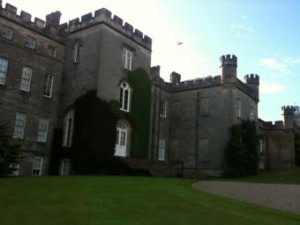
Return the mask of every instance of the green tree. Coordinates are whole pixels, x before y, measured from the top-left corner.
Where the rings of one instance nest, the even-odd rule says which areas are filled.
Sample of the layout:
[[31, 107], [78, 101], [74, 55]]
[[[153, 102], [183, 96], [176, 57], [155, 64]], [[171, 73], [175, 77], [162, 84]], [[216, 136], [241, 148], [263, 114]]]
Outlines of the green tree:
[[9, 175], [12, 171], [12, 169], [8, 166], [12, 163], [17, 163], [19, 159], [19, 155], [18, 150], [21, 146], [21, 141], [12, 138], [8, 131], [6, 127], [0, 124], [0, 176], [4, 176]]
[[256, 125], [254, 121], [244, 120], [240, 124], [234, 125], [230, 127], [230, 133], [231, 135], [227, 145], [225, 159], [225, 164], [224, 176], [230, 176], [234, 177], [241, 176], [252, 175], [257, 173], [258, 163], [258, 137]]

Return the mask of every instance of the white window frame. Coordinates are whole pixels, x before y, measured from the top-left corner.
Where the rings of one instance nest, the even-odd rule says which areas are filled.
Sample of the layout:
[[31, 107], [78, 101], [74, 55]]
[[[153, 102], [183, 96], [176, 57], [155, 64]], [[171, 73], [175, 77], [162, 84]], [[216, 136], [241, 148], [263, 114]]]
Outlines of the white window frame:
[[74, 122], [74, 110], [70, 110], [65, 116], [64, 121], [64, 130], [63, 143], [63, 147], [71, 147], [72, 145], [73, 134]]
[[165, 161], [166, 146], [166, 142], [165, 139], [159, 139], [158, 148], [158, 154], [157, 158], [158, 156], [158, 161]]
[[252, 121], [256, 120], [255, 119], [255, 114], [253, 109], [250, 109], [249, 115], [249, 119]]
[[80, 51], [80, 49], [81, 45], [79, 40], [75, 41], [73, 48], [73, 62], [75, 63], [79, 63]]
[[60, 165], [60, 176], [65, 176], [70, 175], [71, 171], [71, 159], [62, 159]]
[[236, 117], [241, 118], [242, 104], [241, 100], [238, 99], [236, 102]]
[[42, 175], [43, 163], [44, 158], [39, 156], [35, 156], [33, 159], [32, 168], [32, 176], [40, 176]]
[[1, 26], [0, 29], [0, 37], [1, 37], [8, 40], [12, 40], [13, 32], [14, 31], [10, 28], [5, 26]]
[[126, 82], [122, 82], [120, 86], [120, 110], [128, 112], [130, 111], [131, 103], [131, 89], [128, 83]]
[[9, 61], [3, 58], [0, 58], [0, 84], [4, 85], [6, 84], [6, 80], [8, 67]]
[[25, 128], [26, 124], [26, 115], [25, 113], [17, 112], [16, 114], [15, 125], [14, 129], [13, 138], [23, 139], [24, 137]]
[[162, 117], [166, 118], [167, 114], [167, 101], [165, 100], [160, 100], [159, 111], [159, 115]]
[[56, 47], [51, 45], [48, 46], [49, 54], [50, 56], [54, 58], [56, 57]]
[[52, 74], [46, 74], [44, 78], [43, 94], [44, 98], [45, 97], [51, 98], [52, 96], [53, 85], [54, 77]]
[[30, 48], [31, 49], [35, 49], [36, 44], [36, 40], [33, 38], [29, 36], [27, 36], [25, 40], [24, 46]]
[[38, 129], [38, 133], [37, 140], [39, 142], [46, 143], [47, 139], [48, 128], [49, 124], [49, 119], [45, 118], [41, 118], [39, 121]]
[[11, 168], [12, 170], [10, 174], [10, 176], [18, 176], [19, 174], [20, 164], [18, 163], [10, 163], [9, 166], [10, 170]]
[[123, 68], [128, 70], [131, 71], [132, 69], [133, 56], [133, 52], [125, 48], [123, 48], [122, 58], [122, 62]]
[[32, 68], [24, 66], [22, 69], [22, 74], [20, 86], [20, 90], [28, 92], [30, 91], [30, 88], [32, 76], [32, 70], [33, 72]]

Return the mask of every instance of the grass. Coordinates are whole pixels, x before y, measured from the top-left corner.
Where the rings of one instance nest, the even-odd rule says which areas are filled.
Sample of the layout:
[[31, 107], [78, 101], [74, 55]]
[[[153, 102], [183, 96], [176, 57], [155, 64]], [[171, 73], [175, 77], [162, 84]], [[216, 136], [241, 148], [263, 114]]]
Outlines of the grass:
[[233, 225], [237, 224], [250, 225], [300, 225], [300, 215], [297, 215], [235, 201], [205, 193], [192, 189], [188, 180], [181, 179], [126, 177], [84, 176], [86, 177], [46, 177], [10, 178], [0, 179], [0, 225], [94, 225], [98, 224], [113, 225], [185, 225], [201, 224], [208, 225]]
[[280, 170], [261, 171], [258, 175], [241, 178], [227, 179], [225, 180], [236, 181], [246, 182], [265, 183], [270, 183], [289, 184], [300, 184], [300, 167], [295, 168]]

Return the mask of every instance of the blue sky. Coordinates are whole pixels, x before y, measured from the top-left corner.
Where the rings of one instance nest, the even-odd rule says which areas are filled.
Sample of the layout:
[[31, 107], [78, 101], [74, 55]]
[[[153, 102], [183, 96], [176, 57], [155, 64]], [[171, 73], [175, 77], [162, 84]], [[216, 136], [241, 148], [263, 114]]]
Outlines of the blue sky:
[[[220, 67], [219, 57], [224, 54], [235, 54], [238, 58], [238, 77], [243, 81], [246, 74], [254, 73], [260, 75], [260, 92], [259, 117], [267, 121], [282, 120], [281, 105], [300, 105], [300, 12], [300, 0], [244, 0], [240, 1], [234, 0], [107, 0], [7, 0], [3, 0], [3, 6], [7, 1], [20, 9], [29, 12], [34, 17], [45, 19], [46, 14], [59, 9], [62, 13], [62, 23], [103, 7], [107, 8], [149, 36], [153, 39], [152, 66], [161, 65], [161, 75], [167, 82], [172, 71], [179, 72], [182, 76], [182, 80], [186, 80], [220, 74]], [[182, 46], [175, 44], [179, 41], [183, 42]]]

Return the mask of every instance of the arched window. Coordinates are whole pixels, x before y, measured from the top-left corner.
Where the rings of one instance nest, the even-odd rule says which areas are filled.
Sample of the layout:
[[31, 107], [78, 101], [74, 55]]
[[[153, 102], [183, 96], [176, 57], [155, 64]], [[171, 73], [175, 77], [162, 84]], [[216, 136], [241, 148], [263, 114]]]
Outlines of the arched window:
[[120, 86], [120, 109], [124, 111], [129, 112], [130, 110], [131, 91], [129, 84], [126, 82], [122, 82]]
[[75, 63], [79, 63], [80, 51], [81, 44], [79, 40], [76, 40], [73, 46], [73, 62]]

